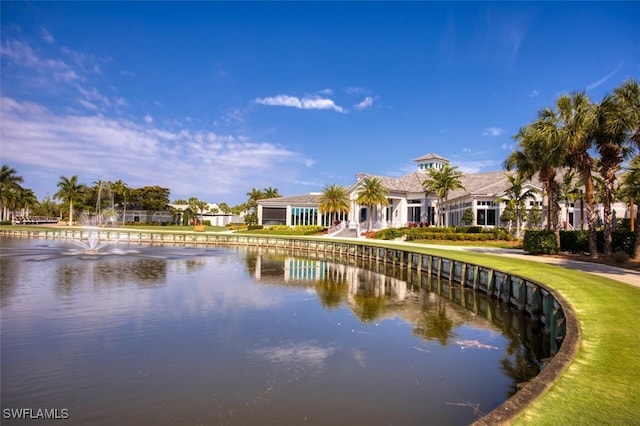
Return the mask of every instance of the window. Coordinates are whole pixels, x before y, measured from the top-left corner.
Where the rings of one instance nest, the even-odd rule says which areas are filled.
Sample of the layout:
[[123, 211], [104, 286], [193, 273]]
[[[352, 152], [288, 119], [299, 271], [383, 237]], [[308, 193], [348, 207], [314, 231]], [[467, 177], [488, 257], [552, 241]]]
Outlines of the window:
[[265, 225], [286, 224], [286, 208], [270, 208], [264, 207], [262, 210], [262, 223]]
[[496, 226], [496, 209], [478, 209], [477, 211], [476, 224], [480, 226]]
[[291, 226], [318, 225], [318, 208], [300, 207], [292, 207], [291, 212]]
[[408, 207], [408, 221], [413, 222], [419, 223], [421, 220], [421, 207], [419, 206], [410, 206], [412, 207]]

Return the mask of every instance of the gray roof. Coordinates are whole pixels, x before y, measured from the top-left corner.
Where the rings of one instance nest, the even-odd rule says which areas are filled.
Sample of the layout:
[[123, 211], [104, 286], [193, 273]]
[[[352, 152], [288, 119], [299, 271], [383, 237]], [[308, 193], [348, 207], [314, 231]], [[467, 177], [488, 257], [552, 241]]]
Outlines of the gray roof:
[[258, 200], [257, 203], [263, 205], [276, 205], [283, 204], [287, 205], [292, 204], [305, 204], [318, 205], [321, 194], [303, 194], [301, 195], [296, 195], [279, 197], [275, 198], [265, 199]]
[[[503, 170], [490, 172], [478, 173], [465, 173], [461, 179], [464, 189], [452, 191], [448, 195], [449, 200], [469, 195], [495, 197], [505, 192], [511, 186], [506, 175], [514, 173]], [[428, 178], [428, 172], [424, 170], [417, 170], [401, 177], [394, 177], [374, 175], [366, 173], [355, 174], [359, 182], [363, 177], [370, 177], [379, 179], [384, 187], [392, 194], [425, 193], [422, 183]], [[258, 203], [262, 205], [278, 205], [303, 204], [318, 205], [321, 193], [313, 193], [311, 194], [295, 195], [276, 198], [259, 200]], [[430, 160], [437, 160], [449, 163], [449, 160], [434, 153], [429, 153], [414, 160], [414, 162], [422, 162]], [[542, 190], [542, 184], [535, 178], [527, 182]], [[359, 186], [357, 181], [350, 189]]]
[[422, 162], [430, 160], [439, 160], [444, 162], [449, 163], [449, 160], [434, 153], [430, 153], [425, 155], [424, 155], [413, 160], [415, 162]]

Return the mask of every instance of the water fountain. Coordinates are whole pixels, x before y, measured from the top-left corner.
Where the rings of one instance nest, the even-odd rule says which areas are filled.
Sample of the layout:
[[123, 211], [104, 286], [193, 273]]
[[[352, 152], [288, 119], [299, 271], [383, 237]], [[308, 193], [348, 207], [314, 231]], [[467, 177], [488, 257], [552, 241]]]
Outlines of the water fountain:
[[95, 214], [91, 215], [85, 211], [80, 214], [79, 221], [83, 228], [88, 234], [86, 239], [75, 240], [75, 243], [82, 248], [84, 254], [107, 254], [100, 251], [109, 244], [100, 242], [99, 235], [99, 229], [104, 226], [112, 226], [117, 218], [117, 214], [115, 210], [114, 200], [110, 182], [106, 181], [98, 181], [96, 189], [97, 194], [96, 201]]

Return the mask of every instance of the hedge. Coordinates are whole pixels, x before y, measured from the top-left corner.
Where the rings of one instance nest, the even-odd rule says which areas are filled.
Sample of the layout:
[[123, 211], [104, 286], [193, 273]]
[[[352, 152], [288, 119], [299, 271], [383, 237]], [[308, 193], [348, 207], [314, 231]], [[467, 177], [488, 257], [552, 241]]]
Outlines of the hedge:
[[[589, 253], [588, 231], [584, 230], [560, 231], [560, 247], [558, 248], [552, 231], [526, 230], [523, 245], [524, 250], [533, 254], [554, 254], [559, 252], [578, 253]], [[635, 234], [631, 231], [617, 230], [612, 232], [612, 253], [621, 252], [633, 257], [635, 244]], [[600, 230], [596, 232], [597, 240], [597, 247], [598, 253], [604, 253], [604, 232]]]
[[475, 226], [462, 226], [460, 227], [439, 228], [431, 227], [425, 227], [421, 228], [417, 227], [391, 228], [384, 229], [376, 232], [375, 238], [378, 239], [390, 240], [404, 237], [407, 241], [420, 240], [442, 240], [465, 241], [512, 240], [513, 238], [504, 228], [485, 229]]

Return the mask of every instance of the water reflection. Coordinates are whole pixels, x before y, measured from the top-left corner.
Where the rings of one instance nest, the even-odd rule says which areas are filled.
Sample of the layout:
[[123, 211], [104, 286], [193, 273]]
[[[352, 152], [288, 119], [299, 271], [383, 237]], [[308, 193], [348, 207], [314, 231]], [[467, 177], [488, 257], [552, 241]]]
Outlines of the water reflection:
[[491, 410], [515, 392], [517, 384], [535, 377], [550, 348], [543, 330], [526, 317], [491, 299], [423, 275], [374, 264], [302, 258], [288, 253], [248, 249], [123, 246], [133, 254], [91, 257], [55, 255], [55, 245], [43, 246], [37, 241], [3, 239], [0, 259], [2, 332], [1, 339], [2, 407], [69, 408], [71, 416], [64, 424], [164, 424], [171, 418], [182, 424], [425, 424], [467, 424]]

